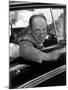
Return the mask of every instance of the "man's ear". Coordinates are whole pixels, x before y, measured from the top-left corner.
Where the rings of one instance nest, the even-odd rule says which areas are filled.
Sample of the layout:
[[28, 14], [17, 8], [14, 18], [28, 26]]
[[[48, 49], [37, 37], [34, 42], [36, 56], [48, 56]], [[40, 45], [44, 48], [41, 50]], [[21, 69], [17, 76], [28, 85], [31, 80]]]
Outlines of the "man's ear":
[[28, 28], [28, 32], [30, 35], [31, 31], [31, 27], [30, 26], [26, 27]]
[[47, 24], [47, 35], [49, 33], [49, 29]]
[[31, 32], [31, 30], [28, 30], [29, 35]]

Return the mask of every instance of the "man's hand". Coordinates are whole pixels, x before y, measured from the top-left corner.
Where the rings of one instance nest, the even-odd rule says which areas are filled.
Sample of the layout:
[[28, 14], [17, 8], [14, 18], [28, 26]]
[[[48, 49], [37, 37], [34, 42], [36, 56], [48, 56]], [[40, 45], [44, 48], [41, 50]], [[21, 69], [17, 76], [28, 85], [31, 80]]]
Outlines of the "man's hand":
[[59, 52], [55, 50], [56, 51], [53, 51], [44, 55], [43, 56], [43, 61], [55, 61], [59, 58], [60, 54]]
[[60, 55], [61, 54], [57, 51], [53, 51], [50, 53], [48, 53], [49, 59], [50, 61], [54, 61], [58, 59]]

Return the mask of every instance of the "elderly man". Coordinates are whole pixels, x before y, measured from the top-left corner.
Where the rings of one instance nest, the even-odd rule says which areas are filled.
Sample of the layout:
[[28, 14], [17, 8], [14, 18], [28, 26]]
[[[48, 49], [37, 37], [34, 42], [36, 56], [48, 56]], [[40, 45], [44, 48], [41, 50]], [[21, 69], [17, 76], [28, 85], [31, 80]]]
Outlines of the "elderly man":
[[21, 34], [19, 40], [19, 55], [26, 60], [27, 58], [27, 60], [31, 60], [36, 62], [41, 63], [44, 61], [53, 61], [57, 60], [60, 54], [56, 51], [53, 51], [49, 53], [45, 53], [41, 51], [41, 48], [45, 47], [43, 45], [43, 44], [45, 40], [45, 38], [49, 37], [47, 35], [47, 21], [45, 17], [43, 16], [45, 15], [39, 15], [41, 14], [37, 15], [33, 15], [30, 19], [29, 22], [29, 27], [27, 28], [28, 30], [28, 32], [24, 35]]

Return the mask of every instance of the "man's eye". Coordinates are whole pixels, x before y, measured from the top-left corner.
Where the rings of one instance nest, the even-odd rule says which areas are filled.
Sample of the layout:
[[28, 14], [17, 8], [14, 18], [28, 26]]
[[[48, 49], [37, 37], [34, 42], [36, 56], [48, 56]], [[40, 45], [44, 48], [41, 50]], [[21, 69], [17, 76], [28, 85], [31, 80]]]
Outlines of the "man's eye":
[[36, 33], [40, 33], [40, 30], [37, 30]]
[[43, 31], [46, 32], [47, 32], [47, 28], [44, 28]]

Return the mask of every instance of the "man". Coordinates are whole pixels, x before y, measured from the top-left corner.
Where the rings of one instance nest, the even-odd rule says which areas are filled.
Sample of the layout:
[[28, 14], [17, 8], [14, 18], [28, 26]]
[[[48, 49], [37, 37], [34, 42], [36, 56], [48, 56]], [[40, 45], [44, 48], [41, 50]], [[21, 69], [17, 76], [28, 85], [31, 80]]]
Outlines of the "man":
[[27, 33], [23, 36], [24, 35], [19, 36], [22, 38], [19, 38], [19, 55], [23, 58], [29, 60], [36, 61], [34, 62], [42, 63], [44, 61], [53, 61], [57, 60], [60, 54], [56, 51], [53, 51], [49, 53], [45, 53], [41, 51], [41, 48], [45, 47], [43, 45], [44, 40], [45, 42], [45, 38], [49, 37], [47, 35], [47, 22], [46, 18], [42, 15], [38, 14], [40, 15], [34, 15], [30, 18], [29, 22], [28, 33]]

